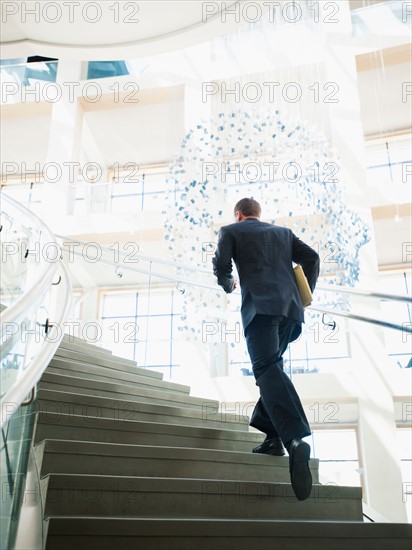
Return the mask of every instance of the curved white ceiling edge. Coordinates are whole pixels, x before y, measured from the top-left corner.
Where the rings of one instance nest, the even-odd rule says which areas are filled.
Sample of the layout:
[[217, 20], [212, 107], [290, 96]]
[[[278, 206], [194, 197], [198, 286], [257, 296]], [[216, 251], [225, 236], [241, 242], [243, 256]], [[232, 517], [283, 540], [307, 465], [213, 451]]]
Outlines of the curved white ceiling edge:
[[131, 59], [159, 54], [188, 47], [221, 36], [228, 35], [248, 22], [241, 19], [237, 23], [233, 16], [223, 23], [222, 18], [222, 12], [218, 11], [205, 22], [200, 21], [185, 27], [162, 34], [139, 40], [109, 44], [94, 45], [84, 44], [70, 44], [42, 41], [30, 38], [5, 42], [1, 42], [1, 59], [22, 58], [35, 55], [63, 59], [72, 59], [85, 61], [90, 60], [108, 60]]

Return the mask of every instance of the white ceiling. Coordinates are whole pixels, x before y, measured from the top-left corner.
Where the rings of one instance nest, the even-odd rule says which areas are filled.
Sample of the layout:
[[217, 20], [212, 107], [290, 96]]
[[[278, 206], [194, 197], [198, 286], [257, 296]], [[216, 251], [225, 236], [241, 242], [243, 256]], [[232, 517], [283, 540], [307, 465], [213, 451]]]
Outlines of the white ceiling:
[[[106, 12], [105, 24], [90, 26], [85, 21], [70, 25], [63, 22], [55, 25], [21, 23], [21, 13], [9, 18], [2, 32], [2, 59], [30, 55], [39, 55], [85, 59], [84, 50], [80, 45], [87, 45], [88, 59], [125, 59], [125, 44], [127, 44], [127, 58], [137, 58], [188, 46], [218, 35], [231, 33], [230, 25], [220, 25], [218, 16], [205, 25], [201, 23], [201, 2], [196, 1], [138, 2], [142, 9], [137, 16], [142, 24], [112, 24], [113, 12]], [[183, 103], [177, 101], [169, 104], [91, 111], [85, 113], [85, 122], [95, 141], [94, 147], [99, 151], [105, 164], [109, 166], [115, 161], [126, 162], [136, 159], [137, 151], [140, 162], [154, 163], [173, 158], [182, 133], [182, 115]], [[409, 64], [388, 65], [384, 70], [363, 71], [358, 73], [358, 86], [360, 98], [362, 122], [365, 136], [399, 131], [410, 127], [410, 103], [401, 101], [402, 82], [411, 81]], [[32, 111], [31, 116], [6, 118], [2, 121], [3, 143], [2, 150], [3, 158], [10, 162], [46, 162], [50, 118], [49, 113]], [[201, 47], [197, 46], [192, 57], [188, 51], [181, 53], [182, 63], [173, 66], [167, 56], [160, 56], [156, 61], [159, 65], [152, 75], [155, 80], [160, 73], [171, 84], [185, 83], [196, 77], [197, 81], [215, 76], [222, 67], [213, 62], [213, 58], [208, 49], [205, 63], [195, 61]], [[378, 255], [380, 264], [399, 263], [400, 249], [393, 246], [393, 242], [410, 241], [411, 219], [406, 218], [398, 224], [391, 220], [380, 220], [375, 223], [376, 238], [379, 243]], [[235, 74], [250, 71], [250, 66], [245, 67], [245, 56], [242, 51], [229, 60], [231, 52], [229, 47], [227, 64], [224, 68], [225, 74], [231, 62]], [[114, 283], [111, 267], [95, 274], [96, 280]], [[352, 9], [375, 3], [367, 0], [351, 2]], [[265, 59], [256, 56], [253, 70], [264, 70], [258, 64], [265, 64]], [[34, 2], [19, 0], [11, 3], [20, 6], [24, 3], [28, 10]], [[153, 255], [162, 256], [165, 252], [163, 242]], [[126, 279], [140, 276], [130, 274], [122, 280], [115, 279], [118, 284], [124, 284]], [[105, 9], [114, 2], [99, 1]], [[187, 72], [182, 61], [186, 58]]]
[[[228, 35], [238, 28], [247, 24], [253, 16], [248, 10], [244, 15], [243, 6], [261, 4], [261, 14], [267, 12], [270, 2], [249, 2], [245, 0], [204, 2], [200, 0], [140, 0], [136, 2], [121, 0], [114, 2], [103, 0], [69, 2], [61, 0], [50, 2], [31, 0], [17, 0], [6, 2], [2, 0], [1, 37], [2, 50], [1, 57], [5, 59], [23, 58], [34, 55], [86, 60], [130, 59], [167, 52], [205, 41], [217, 36]], [[349, 0], [350, 10], [369, 7], [385, 0]], [[287, 0], [281, 0], [280, 4], [288, 4]]]
[[351, 10], [353, 10], [367, 7], [376, 4], [381, 3], [386, 1], [388, 0], [349, 0], [349, 2]]
[[62, 58], [103, 60], [131, 58], [143, 55], [151, 55], [183, 47], [231, 32], [240, 25], [245, 24], [245, 20], [237, 22], [235, 17], [228, 17], [226, 21], [221, 15], [221, 11], [229, 8], [234, 2], [212, 2], [206, 3], [199, 0], [157, 0], [133, 2], [123, 0], [112, 2], [107, 0], [74, 2], [71, 11], [68, 7], [72, 2], [40, 2], [32, 0], [17, 0], [8, 3], [8, 9], [3, 6], [2, 29], [2, 58], [15, 58], [37, 55]]

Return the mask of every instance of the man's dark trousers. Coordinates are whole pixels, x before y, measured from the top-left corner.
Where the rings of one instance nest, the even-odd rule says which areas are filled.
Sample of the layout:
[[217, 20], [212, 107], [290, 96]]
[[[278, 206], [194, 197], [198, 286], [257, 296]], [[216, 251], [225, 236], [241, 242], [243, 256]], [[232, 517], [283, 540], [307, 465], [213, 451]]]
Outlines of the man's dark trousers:
[[250, 425], [267, 434], [270, 438], [279, 436], [284, 444], [295, 438], [301, 438], [311, 435], [310, 428], [299, 397], [291, 381], [283, 370], [283, 363], [282, 356], [291, 340], [292, 334], [298, 322], [281, 315], [272, 315], [256, 314], [245, 330], [245, 337], [256, 383], [260, 390], [260, 398], [255, 407], [250, 420]]

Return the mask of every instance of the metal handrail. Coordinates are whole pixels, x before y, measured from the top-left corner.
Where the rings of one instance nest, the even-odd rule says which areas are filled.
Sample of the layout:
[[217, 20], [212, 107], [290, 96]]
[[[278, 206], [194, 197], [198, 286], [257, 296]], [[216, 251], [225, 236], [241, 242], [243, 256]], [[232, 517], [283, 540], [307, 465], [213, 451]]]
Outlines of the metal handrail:
[[[41, 270], [30, 289], [23, 294], [16, 302], [0, 313], [0, 333], [2, 336], [9, 323], [20, 321], [29, 307], [36, 304], [50, 287], [55, 274], [58, 268], [58, 262], [47, 265], [47, 269]], [[13, 207], [19, 209], [24, 216], [29, 215], [49, 238], [51, 243], [53, 242], [58, 246], [57, 242], [48, 228], [38, 216], [7, 195], [1, 193], [1, 200], [5, 200], [10, 203]]]
[[412, 302], [412, 297], [405, 295], [398, 295], [365, 290], [366, 289], [357, 289], [350, 287], [346, 287], [338, 285], [317, 285], [317, 290], [339, 292], [352, 294], [361, 296], [369, 298], [376, 298], [384, 300], [396, 301], [407, 302]]
[[[363, 289], [357, 289], [350, 287], [345, 287], [337, 285], [321, 285], [317, 284], [317, 290], [327, 291], [342, 292], [362, 296], [369, 298], [378, 298], [388, 300], [407, 302], [412, 302], [412, 297], [405, 295], [401, 295], [376, 292]], [[185, 269], [189, 271], [204, 273], [211, 275], [211, 271], [203, 268], [190, 266], [185, 264], [162, 259], [145, 255], [138, 255], [139, 259], [156, 264], [167, 265], [173, 267]], [[87, 242], [56, 234], [56, 237], [62, 240], [79, 243], [86, 246]], [[111, 265], [118, 266], [118, 264], [111, 260], [98, 260], [104, 263], [110, 263]], [[98, 245], [109, 254], [110, 254], [108, 247], [102, 245]], [[126, 253], [118, 252], [126, 258]]]
[[[184, 269], [189, 271], [200, 272], [207, 274], [211, 274], [210, 270], [208, 270], [203, 268], [190, 266], [186, 264], [171, 261], [145, 255], [139, 255], [139, 259], [143, 260], [148, 262], [157, 263], [161, 265], [166, 265]], [[72, 238], [56, 234], [55, 237], [64, 241], [86, 245], [87, 242]], [[110, 249], [105, 246], [99, 245], [107, 254], [111, 254]], [[127, 256], [127, 253], [119, 251], [119, 255], [125, 257]], [[115, 262], [109, 260], [113, 265], [119, 265]], [[67, 250], [66, 247], [62, 249]]]
[[[412, 333], [412, 328], [407, 325], [400, 325], [395, 323], [391, 323], [370, 317], [332, 309], [316, 304], [308, 307], [308, 309], [331, 315], [335, 315], [347, 318], [348, 319], [366, 322], [383, 327], [401, 331], [407, 333]], [[127, 264], [123, 264], [122, 269], [128, 270], [149, 275], [178, 283], [178, 284], [194, 286], [207, 289], [216, 292], [225, 292], [220, 286], [213, 286], [179, 278], [172, 275], [166, 275], [162, 273], [146, 270], [141, 268], [137, 268]], [[119, 267], [119, 264], [111, 260], [101, 259], [99, 261], [105, 264], [115, 267]], [[242, 293], [238, 290], [231, 294], [239, 295]], [[73, 251], [77, 255], [81, 256], [81, 252]]]
[[[102, 258], [98, 261], [104, 264], [113, 266], [114, 267], [124, 269], [138, 273], [146, 274], [161, 278], [167, 280], [184, 284], [201, 287], [207, 289], [218, 291], [224, 291], [219, 287], [213, 287], [210, 285], [195, 282], [171, 275], [167, 275], [163, 273], [153, 271], [153, 270], [150, 271], [143, 268], [142, 269], [126, 264], [121, 264], [117, 263], [112, 260]], [[73, 253], [78, 256], [83, 256], [80, 252], [74, 250]], [[176, 265], [165, 261], [159, 261], [159, 263], [164, 263], [167, 265]], [[198, 271], [194, 268], [187, 268], [193, 271]], [[235, 291], [234, 294], [240, 294], [240, 291]], [[207, 270], [206, 273], [211, 274]], [[64, 251], [68, 249], [63, 248]]]
[[314, 305], [307, 308], [312, 310], [331, 315], [335, 315], [347, 318], [347, 319], [366, 322], [380, 326], [385, 328], [389, 328], [401, 331], [407, 333], [412, 333], [412, 326], [407, 326], [411, 324], [410, 323], [403, 325], [401, 325], [384, 321], [370, 317], [328, 308], [320, 305]]

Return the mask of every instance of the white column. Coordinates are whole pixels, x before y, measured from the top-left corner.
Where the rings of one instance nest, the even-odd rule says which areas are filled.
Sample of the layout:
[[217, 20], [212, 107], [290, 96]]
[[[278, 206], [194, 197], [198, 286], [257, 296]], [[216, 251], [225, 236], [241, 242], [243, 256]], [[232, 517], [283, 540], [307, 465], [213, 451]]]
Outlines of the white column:
[[[61, 98], [53, 104], [50, 126], [50, 133], [47, 159], [47, 163], [50, 167], [46, 172], [46, 189], [44, 206], [47, 210], [49, 223], [53, 229], [53, 221], [50, 217], [54, 215], [55, 220], [69, 213], [70, 186], [77, 182], [78, 165], [70, 169], [69, 163], [79, 163], [83, 114], [77, 99], [79, 91], [82, 72], [82, 61], [68, 60], [59, 60], [56, 81], [61, 92]], [[58, 168], [58, 173], [53, 167], [54, 162]], [[49, 181], [56, 178], [60, 174], [57, 181]], [[72, 182], [69, 181], [71, 173]]]
[[[396, 428], [392, 393], [388, 377], [390, 373], [385, 367], [385, 350], [381, 329], [361, 322], [352, 322], [350, 340], [353, 370], [359, 402], [359, 417], [358, 440], [361, 466], [363, 470], [364, 501], [375, 510], [390, 520], [400, 522], [407, 520], [405, 506], [402, 500], [402, 483], [400, 458], [397, 454]], [[343, 1], [337, 3], [339, 10], [335, 17], [339, 22], [331, 23], [321, 23], [325, 39], [326, 57], [325, 64], [327, 81], [338, 84], [338, 103], [329, 103], [331, 138], [342, 160], [338, 178], [345, 184], [347, 200], [351, 208], [355, 208], [370, 226], [371, 241], [361, 249], [361, 272], [359, 286], [370, 289], [377, 288], [378, 270], [372, 215], [368, 195], [363, 132], [361, 120], [355, 56], [351, 47], [351, 24], [349, 2]], [[374, 316], [383, 318], [378, 301], [371, 305], [368, 299], [352, 299], [352, 311], [357, 312], [365, 304]]]
[[80, 325], [79, 332], [79, 336], [84, 339], [102, 346], [101, 333], [101, 323], [98, 317], [99, 303], [99, 291], [97, 287], [95, 288], [89, 288], [85, 289], [86, 295], [82, 303]]

